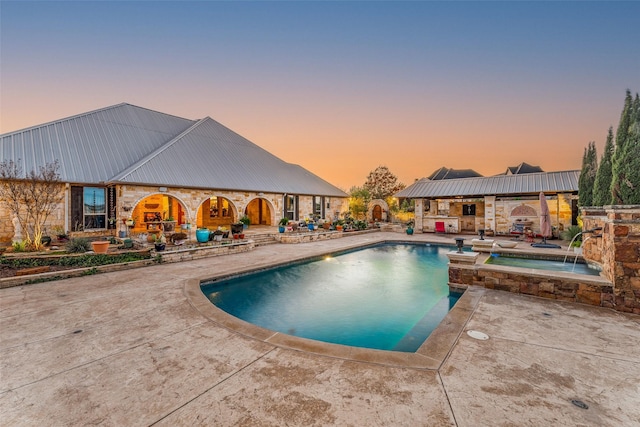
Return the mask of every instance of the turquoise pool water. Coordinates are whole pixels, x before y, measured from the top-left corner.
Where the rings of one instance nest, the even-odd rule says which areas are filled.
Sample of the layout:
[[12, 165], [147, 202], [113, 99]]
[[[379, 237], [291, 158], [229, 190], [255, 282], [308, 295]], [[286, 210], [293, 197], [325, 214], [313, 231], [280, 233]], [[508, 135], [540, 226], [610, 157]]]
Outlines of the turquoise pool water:
[[572, 272], [580, 274], [593, 275], [597, 276], [601, 271], [590, 267], [586, 264], [579, 263], [573, 264], [575, 256], [571, 253], [567, 259], [566, 263], [562, 261], [555, 261], [532, 259], [515, 257], [499, 256], [492, 256], [484, 263], [488, 264], [537, 269], [555, 271]]
[[449, 293], [448, 284], [447, 252], [454, 250], [451, 246], [400, 244], [383, 244], [302, 263], [285, 266], [203, 285], [202, 290], [212, 303], [232, 315], [262, 327], [288, 334], [327, 342], [375, 349], [414, 352], [437, 326], [461, 295]]

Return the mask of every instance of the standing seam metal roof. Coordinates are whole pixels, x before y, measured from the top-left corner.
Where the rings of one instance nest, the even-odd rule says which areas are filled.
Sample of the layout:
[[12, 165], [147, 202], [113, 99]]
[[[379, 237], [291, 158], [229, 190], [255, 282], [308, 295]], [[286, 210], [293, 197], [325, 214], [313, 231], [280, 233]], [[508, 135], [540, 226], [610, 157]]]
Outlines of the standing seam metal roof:
[[287, 163], [222, 125], [209, 117], [196, 121], [169, 115], [124, 103], [0, 136], [0, 154], [2, 159], [19, 161], [23, 171], [36, 170], [40, 166], [57, 159], [60, 163], [60, 177], [62, 181], [76, 183], [128, 183], [177, 187], [253, 191], [347, 197], [346, 193], [298, 165]]
[[467, 178], [443, 180], [430, 180], [425, 177], [395, 194], [395, 197], [404, 198], [431, 198], [454, 197], [466, 197], [490, 195], [504, 196], [511, 195], [522, 195], [529, 194], [536, 195], [542, 192], [548, 193], [571, 192], [578, 192], [578, 186], [579, 170], [572, 170], [568, 171], [547, 172], [511, 175], [503, 175], [488, 177]]

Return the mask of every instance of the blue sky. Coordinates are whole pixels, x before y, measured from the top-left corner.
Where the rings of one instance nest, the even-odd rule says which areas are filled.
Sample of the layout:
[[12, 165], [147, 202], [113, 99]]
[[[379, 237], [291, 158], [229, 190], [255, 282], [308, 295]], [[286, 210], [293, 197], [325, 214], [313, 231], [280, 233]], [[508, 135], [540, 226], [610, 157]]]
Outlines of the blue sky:
[[[601, 150], [609, 125], [617, 126], [626, 88], [640, 92], [640, 2], [118, 2], [1, 2], [0, 7], [0, 132], [6, 132], [123, 102], [193, 119], [210, 116], [287, 161], [301, 165], [342, 188], [363, 184], [369, 171], [384, 163], [407, 184], [441, 166], [471, 168], [490, 176], [524, 160], [549, 171], [579, 168], [584, 147], [593, 139]], [[307, 148], [336, 155], [311, 157]]]

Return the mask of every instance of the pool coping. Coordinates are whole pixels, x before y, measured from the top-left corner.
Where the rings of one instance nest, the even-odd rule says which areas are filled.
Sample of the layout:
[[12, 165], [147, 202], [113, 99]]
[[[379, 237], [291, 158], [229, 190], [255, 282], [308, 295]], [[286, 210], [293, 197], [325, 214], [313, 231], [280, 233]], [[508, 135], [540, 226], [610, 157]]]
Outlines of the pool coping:
[[[209, 276], [189, 279], [185, 280], [184, 293], [190, 304], [204, 317], [215, 324], [238, 334], [281, 348], [350, 361], [417, 369], [438, 370], [452, 349], [478, 305], [485, 290], [479, 287], [471, 287], [466, 290], [453, 307], [429, 336], [415, 352], [404, 352], [372, 349], [329, 343], [305, 338], [297, 337], [267, 329], [247, 322], [229, 314], [216, 306], [206, 297], [201, 288], [204, 283], [230, 277], [230, 273], [218, 276]], [[282, 262], [267, 266], [261, 266], [260, 270], [281, 266]], [[236, 274], [249, 274], [253, 271], [245, 270]], [[384, 241], [394, 243], [404, 243], [399, 241]]]

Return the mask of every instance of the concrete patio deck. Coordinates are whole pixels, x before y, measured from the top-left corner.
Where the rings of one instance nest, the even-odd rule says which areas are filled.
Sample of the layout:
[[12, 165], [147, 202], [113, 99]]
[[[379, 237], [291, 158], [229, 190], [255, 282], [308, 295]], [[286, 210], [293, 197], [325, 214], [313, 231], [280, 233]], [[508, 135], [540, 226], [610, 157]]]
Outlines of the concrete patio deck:
[[[437, 332], [455, 335], [452, 342], [434, 340], [432, 351], [442, 355], [432, 367], [417, 367], [390, 359], [379, 360], [310, 352], [288, 347], [286, 341], [259, 339], [225, 326], [224, 320], [209, 317], [189, 284], [198, 280], [302, 258], [384, 240], [409, 240], [453, 243], [452, 236], [417, 235], [407, 236], [396, 233], [374, 233], [298, 245], [279, 244], [259, 247], [251, 252], [95, 275], [0, 290], [0, 424], [8, 426], [52, 425], [155, 425], [162, 426], [223, 425], [274, 426], [290, 425], [405, 426], [640, 426], [640, 316], [599, 308], [476, 288], [468, 294], [469, 305], [455, 315], [464, 322], [459, 330], [450, 331], [446, 321]], [[472, 339], [465, 331], [479, 330], [491, 337], [484, 341]], [[571, 400], [585, 401], [589, 409], [576, 407]]]

